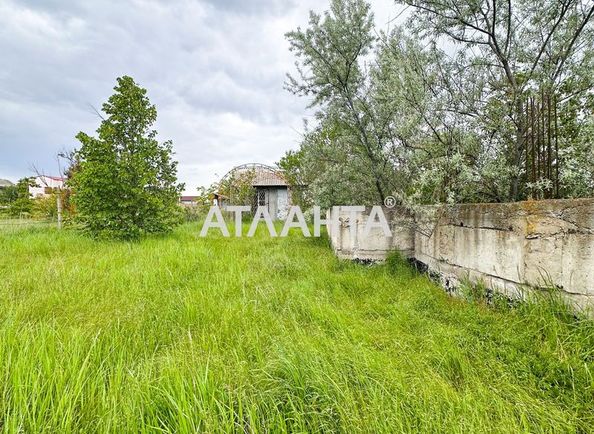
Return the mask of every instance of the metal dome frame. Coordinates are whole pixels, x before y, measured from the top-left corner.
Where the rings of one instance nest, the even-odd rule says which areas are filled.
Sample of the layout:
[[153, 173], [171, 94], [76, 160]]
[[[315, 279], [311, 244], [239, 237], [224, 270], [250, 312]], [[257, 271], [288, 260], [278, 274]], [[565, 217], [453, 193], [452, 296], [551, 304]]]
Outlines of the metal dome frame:
[[281, 170], [272, 166], [260, 163], [247, 163], [236, 166], [230, 170], [219, 180], [218, 185], [220, 185], [226, 180], [232, 178], [235, 173], [246, 170], [265, 170], [276, 174], [280, 174], [284, 179], [284, 175]]

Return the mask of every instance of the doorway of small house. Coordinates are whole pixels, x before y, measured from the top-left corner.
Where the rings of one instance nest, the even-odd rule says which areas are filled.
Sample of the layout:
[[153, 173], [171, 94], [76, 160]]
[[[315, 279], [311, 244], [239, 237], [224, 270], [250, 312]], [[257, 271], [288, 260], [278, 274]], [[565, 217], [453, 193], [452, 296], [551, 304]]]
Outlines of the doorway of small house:
[[265, 207], [270, 215], [274, 219], [283, 219], [287, 216], [288, 196], [288, 192], [287, 188], [277, 187], [256, 187], [256, 198], [255, 203], [256, 207]]

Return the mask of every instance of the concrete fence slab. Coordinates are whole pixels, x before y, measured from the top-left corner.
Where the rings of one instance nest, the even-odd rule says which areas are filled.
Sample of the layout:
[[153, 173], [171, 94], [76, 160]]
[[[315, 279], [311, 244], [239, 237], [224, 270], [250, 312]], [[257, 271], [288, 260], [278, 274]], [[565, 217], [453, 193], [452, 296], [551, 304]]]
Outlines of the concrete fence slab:
[[339, 227], [329, 233], [335, 253], [343, 259], [382, 260], [393, 250], [398, 250], [408, 257], [423, 263], [449, 286], [456, 286], [463, 279], [482, 283], [509, 296], [519, 296], [525, 286], [535, 288], [553, 285], [577, 308], [594, 308], [594, 198], [583, 199], [532, 201], [497, 204], [466, 204], [451, 206], [423, 206], [411, 213], [399, 208], [383, 209], [392, 231], [392, 237], [385, 236], [381, 229], [373, 228], [367, 235], [364, 230], [371, 208], [352, 219], [349, 213], [338, 210]]

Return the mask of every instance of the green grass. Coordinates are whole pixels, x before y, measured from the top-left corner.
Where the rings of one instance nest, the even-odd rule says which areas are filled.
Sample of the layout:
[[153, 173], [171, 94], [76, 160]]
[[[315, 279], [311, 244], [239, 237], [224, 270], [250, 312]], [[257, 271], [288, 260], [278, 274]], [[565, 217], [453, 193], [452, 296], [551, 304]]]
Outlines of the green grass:
[[594, 424], [594, 328], [591, 322], [556, 313], [552, 305], [524, 304], [516, 308], [495, 308], [450, 297], [434, 284], [396, 260], [372, 267], [337, 261], [323, 239], [307, 239], [297, 236], [277, 240], [261, 234], [254, 238], [199, 237], [198, 224], [181, 227], [169, 236], [131, 244], [93, 241], [74, 232], [39, 229], [0, 233], [0, 426], [4, 432], [111, 433], [166, 432], [370, 432], [589, 432]]
[[20, 231], [24, 229], [37, 228], [46, 228], [57, 227], [57, 222], [50, 219], [35, 219], [13, 218], [8, 218], [0, 214], [0, 234], [5, 234], [11, 232]]

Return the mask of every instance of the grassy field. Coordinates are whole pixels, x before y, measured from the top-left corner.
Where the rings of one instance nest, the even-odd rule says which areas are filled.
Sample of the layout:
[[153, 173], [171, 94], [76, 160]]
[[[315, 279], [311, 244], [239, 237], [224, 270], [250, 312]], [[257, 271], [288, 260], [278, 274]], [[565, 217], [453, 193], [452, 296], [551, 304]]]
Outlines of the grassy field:
[[22, 229], [37, 228], [48, 228], [57, 227], [57, 221], [50, 219], [36, 219], [14, 218], [10, 218], [0, 214], [0, 235], [15, 231], [21, 231]]
[[496, 308], [447, 296], [441, 289], [396, 260], [373, 268], [335, 260], [324, 239], [305, 239], [299, 236], [276, 240], [262, 234], [253, 239], [198, 238], [199, 225], [185, 225], [168, 237], [148, 239], [136, 244], [92, 241], [74, 232], [33, 229], [0, 233], [0, 425], [3, 432], [112, 433], [167, 432], [370, 432], [590, 432], [594, 423], [594, 326], [557, 312], [550, 304], [528, 304], [515, 308]]

